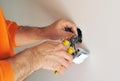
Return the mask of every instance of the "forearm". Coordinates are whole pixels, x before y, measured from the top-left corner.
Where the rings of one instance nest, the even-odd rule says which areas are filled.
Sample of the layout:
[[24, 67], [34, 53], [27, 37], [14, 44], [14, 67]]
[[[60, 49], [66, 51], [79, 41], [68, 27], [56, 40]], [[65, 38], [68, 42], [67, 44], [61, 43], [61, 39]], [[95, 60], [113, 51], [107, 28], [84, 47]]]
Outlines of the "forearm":
[[36, 59], [32, 57], [34, 56], [32, 56], [33, 54], [27, 49], [21, 52], [15, 56], [11, 58], [8, 59], [8, 63], [9, 61], [12, 67], [13, 68], [15, 81], [22, 81], [23, 80], [33, 72], [36, 70], [36, 65], [35, 67], [36, 63], [35, 65], [36, 61]]
[[16, 32], [15, 39], [16, 44], [17, 46], [21, 46], [29, 44], [34, 43], [38, 41], [46, 39], [45, 37], [44, 28], [36, 27], [23, 26], [19, 26], [19, 27]]

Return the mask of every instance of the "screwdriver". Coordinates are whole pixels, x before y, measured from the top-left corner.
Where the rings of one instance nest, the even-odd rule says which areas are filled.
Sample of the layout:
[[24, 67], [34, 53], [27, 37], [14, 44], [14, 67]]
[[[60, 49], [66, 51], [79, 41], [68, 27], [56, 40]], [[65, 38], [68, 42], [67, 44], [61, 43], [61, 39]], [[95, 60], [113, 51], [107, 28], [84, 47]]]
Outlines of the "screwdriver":
[[[71, 46], [70, 45], [70, 41], [66, 40], [64, 40], [63, 43], [64, 46], [69, 46], [68, 50], [66, 51], [70, 54], [72, 54], [74, 52], [74, 48]], [[72, 29], [68, 27], [67, 28], [66, 26], [65, 31], [73, 33]], [[55, 71], [54, 74], [58, 75], [60, 73], [57, 71]], [[63, 67], [64, 67], [64, 66], [63, 65]]]
[[[64, 40], [63, 43], [64, 46], [69, 46], [71, 47], [69, 47], [67, 51], [70, 55], [71, 54], [74, 52], [74, 48], [72, 46], [70, 46], [70, 43], [68, 40]], [[57, 71], [55, 71], [54, 74], [57, 75], [60, 73]], [[64, 67], [64, 66], [63, 65], [63, 67]]]

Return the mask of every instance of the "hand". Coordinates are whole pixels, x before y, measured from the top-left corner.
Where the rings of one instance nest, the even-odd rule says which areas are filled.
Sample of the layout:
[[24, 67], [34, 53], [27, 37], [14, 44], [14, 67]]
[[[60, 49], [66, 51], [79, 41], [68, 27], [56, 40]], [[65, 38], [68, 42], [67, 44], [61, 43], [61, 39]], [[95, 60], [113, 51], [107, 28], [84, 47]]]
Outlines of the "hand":
[[[76, 34], [77, 36], [77, 29], [75, 25], [75, 24], [68, 20], [63, 19], [59, 19], [61, 20], [58, 20], [52, 24], [46, 27], [41, 27], [43, 28], [37, 27], [21, 26], [20, 25], [16, 32], [15, 39], [16, 45], [19, 46], [20, 46], [33, 43], [39, 41], [39, 40], [48, 39], [56, 39], [54, 40], [58, 39], [62, 39], [63, 40], [69, 38], [74, 35]], [[70, 28], [72, 32], [65, 31], [65, 28]], [[20, 40], [23, 39], [25, 40]]]
[[67, 51], [67, 47], [65, 47], [62, 43], [58, 42], [49, 41], [45, 42], [39, 45], [32, 48], [30, 48], [30, 50], [33, 54], [33, 58], [36, 60], [35, 64], [33, 63], [35, 65], [33, 65], [36, 70], [41, 69], [39, 68], [50, 70], [56, 71], [56, 70], [60, 72], [61, 73], [63, 73], [65, 68], [67, 68], [72, 62], [72, 55], [68, 54]]
[[[74, 35], [76, 34], [77, 36], [77, 29], [74, 23], [68, 20], [63, 19], [59, 19], [61, 20], [58, 20], [49, 26], [45, 28], [44, 29], [45, 37], [51, 39], [65, 39], [69, 38]], [[65, 31], [65, 28], [70, 28], [72, 32]]]

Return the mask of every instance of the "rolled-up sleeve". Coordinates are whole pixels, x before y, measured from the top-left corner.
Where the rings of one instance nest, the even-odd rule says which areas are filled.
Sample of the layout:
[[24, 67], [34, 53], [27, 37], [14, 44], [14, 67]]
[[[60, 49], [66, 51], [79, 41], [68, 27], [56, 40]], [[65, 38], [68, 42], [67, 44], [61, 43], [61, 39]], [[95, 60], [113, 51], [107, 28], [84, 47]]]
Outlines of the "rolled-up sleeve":
[[9, 61], [4, 60], [0, 60], [0, 81], [14, 81], [14, 74], [13, 70], [11, 66], [8, 62]]
[[16, 23], [17, 22], [13, 22], [8, 20], [6, 22], [7, 24], [9, 36], [13, 47], [16, 47], [15, 39], [15, 35], [17, 30], [19, 27]]
[[[16, 46], [15, 41], [15, 37], [16, 31], [18, 27], [16, 23], [14, 22], [9, 21], [5, 21], [5, 19], [2, 12], [1, 7], [0, 10], [0, 32], [1, 30], [0, 35], [0, 39], [3, 39], [1, 40], [0, 41], [0, 81], [14, 81], [14, 72], [10, 63], [6, 60], [1, 60], [4, 59], [9, 58], [14, 55], [13, 51], [13, 47]], [[7, 22], [7, 26], [6, 24]]]

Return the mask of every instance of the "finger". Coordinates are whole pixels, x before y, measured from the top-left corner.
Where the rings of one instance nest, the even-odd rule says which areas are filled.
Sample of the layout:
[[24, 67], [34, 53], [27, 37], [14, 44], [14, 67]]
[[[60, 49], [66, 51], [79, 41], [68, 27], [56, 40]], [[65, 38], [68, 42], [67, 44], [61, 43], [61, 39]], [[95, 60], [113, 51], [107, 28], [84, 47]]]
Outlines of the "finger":
[[73, 24], [72, 26], [72, 30], [77, 36], [77, 28], [75, 24]]
[[[65, 69], [65, 68], [59, 61], [54, 59], [52, 63], [54, 64], [50, 64], [53, 66], [49, 68], [49, 70], [51, 70], [55, 71], [55, 74], [57, 72], [61, 74], [63, 74]], [[48, 67], [46, 68], [48, 69]]]
[[60, 66], [61, 65], [58, 60], [51, 58], [49, 58], [49, 62], [44, 64], [42, 68], [43, 69], [50, 70], [54, 71], [57, 70], [57, 66]]
[[67, 59], [61, 58], [59, 61], [64, 68], [68, 68], [68, 67], [71, 63], [66, 60]]
[[69, 21], [64, 21], [64, 25], [62, 26], [66, 27], [71, 28], [72, 32], [77, 35], [77, 28], [75, 24]]
[[73, 36], [74, 34], [70, 32], [65, 32], [67, 31], [63, 32], [63, 38], [67, 39]]
[[[71, 60], [68, 60], [63, 57], [64, 56], [55, 55], [57, 56], [52, 56], [51, 60], [53, 57], [53, 61], [54, 59], [57, 64], [57, 62], [62, 65], [66, 68], [72, 63], [72, 57]], [[70, 63], [70, 61], [71, 61], [71, 62]]]
[[59, 51], [62, 50], [67, 50], [68, 48], [68, 47], [63, 45], [63, 43], [60, 43], [56, 46], [55, 50]]
[[72, 55], [69, 54], [65, 51], [60, 51], [58, 55], [57, 53], [57, 56], [64, 58], [71, 63], [72, 63], [73, 58]]
[[58, 73], [63, 74], [65, 69], [62, 65], [58, 65], [57, 64], [56, 69], [55, 71], [60, 72]]
[[61, 61], [60, 63], [60, 59], [57, 58], [56, 60], [56, 57], [52, 58], [49, 58], [49, 62], [44, 64], [45, 65], [41, 68], [43, 69], [55, 71], [60, 71], [60, 70], [65, 68], [64, 66], [63, 68]]
[[77, 35], [77, 29], [76, 25], [69, 22], [66, 27], [69, 27], [73, 33]]

